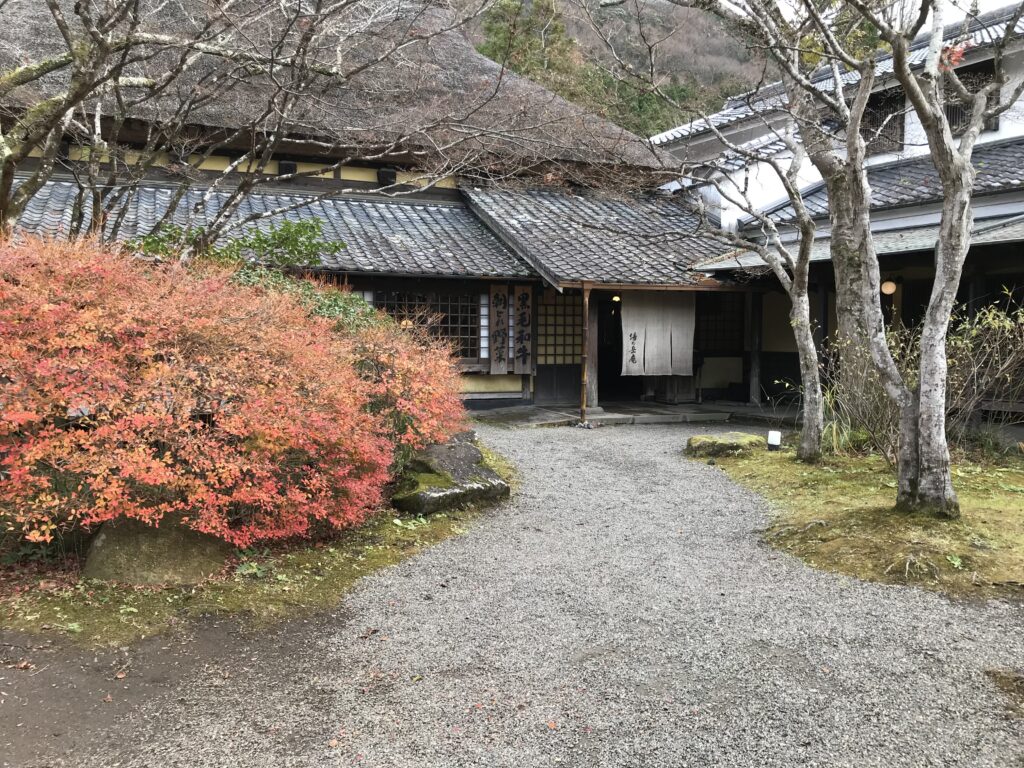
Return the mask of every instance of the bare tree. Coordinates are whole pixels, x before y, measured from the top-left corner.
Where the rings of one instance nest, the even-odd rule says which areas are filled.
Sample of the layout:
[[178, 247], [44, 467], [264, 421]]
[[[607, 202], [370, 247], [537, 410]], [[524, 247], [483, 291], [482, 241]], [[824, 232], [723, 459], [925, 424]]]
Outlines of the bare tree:
[[745, 165], [760, 164], [766, 166], [781, 185], [792, 202], [798, 236], [794, 242], [783, 238], [776, 224], [750, 196], [748, 178], [742, 175], [740, 181], [727, 174], [703, 173], [697, 175], [685, 168], [681, 172], [687, 182], [712, 186], [721, 200], [741, 211], [758, 225], [765, 238], [755, 239], [723, 226], [717, 218], [702, 216], [703, 229], [707, 234], [742, 251], [757, 253], [786, 292], [790, 305], [789, 319], [797, 349], [801, 378], [801, 429], [797, 455], [801, 461], [814, 462], [821, 458], [824, 423], [824, 400], [819, 371], [819, 359], [811, 317], [809, 292], [811, 255], [817, 227], [800, 194], [799, 173], [805, 159], [804, 149], [791, 130], [770, 131], [770, 137], [784, 146], [787, 152], [774, 155], [761, 152], [759, 148], [737, 144], [729, 139], [708, 121], [712, 131], [734, 159], [739, 158]]
[[[1004, 62], [1007, 45], [1015, 39], [1023, 4], [993, 37], [994, 78], [981, 88], [971, 89], [961, 82], [949, 60], [957, 58], [958, 42], [947, 43], [944, 28], [947, 0], [922, 0], [916, 8], [903, 3], [836, 2], [749, 0], [737, 3], [714, 0], [670, 0], [673, 4], [705, 10], [723, 21], [733, 32], [769, 57], [781, 74], [783, 87], [775, 103], [761, 102], [766, 112], [784, 112], [798, 129], [808, 158], [821, 176], [829, 195], [830, 250], [836, 281], [839, 334], [846, 368], [852, 372], [868, 361], [900, 413], [897, 505], [956, 518], [960, 509], [952, 484], [945, 426], [946, 386], [945, 338], [970, 239], [974, 173], [970, 154], [985, 122], [1009, 108], [1020, 97], [1024, 83], [1007, 92]], [[935, 255], [936, 275], [922, 333], [922, 359], [914, 381], [905, 381], [889, 349], [880, 297], [880, 272], [870, 224], [871, 192], [865, 163], [869, 143], [884, 132], [886, 125], [870, 126], [865, 119], [871, 94], [878, 84], [879, 60], [885, 55], [878, 41], [890, 47], [893, 73], [920, 119], [944, 193], [944, 205]], [[657, 40], [650, 40], [648, 68], [625, 67], [622, 75], [658, 90]], [[952, 98], [969, 114], [965, 131], [953, 132], [945, 106]], [[912, 44], [927, 27], [928, 43], [923, 63], [910, 56]], [[602, 8], [627, 6], [632, 14], [643, 16], [641, 0], [604, 0]], [[798, 196], [789, 195], [794, 207]]]
[[[674, 169], [678, 180], [691, 191], [702, 188], [713, 188], [718, 200], [747, 216], [759, 230], [760, 239], [746, 235], [704, 210], [702, 234], [741, 250], [759, 254], [786, 293], [790, 303], [789, 321], [793, 330], [801, 376], [801, 431], [797, 457], [805, 462], [819, 460], [824, 423], [824, 400], [810, 307], [809, 280], [812, 247], [816, 230], [814, 219], [802, 201], [800, 173], [808, 155], [799, 135], [800, 120], [773, 125], [764, 115], [757, 119], [767, 139], [747, 144], [731, 140], [705, 113], [695, 112], [694, 117], [702, 121], [724, 150], [726, 163], [738, 159], [744, 170], [759, 165], [775, 178], [792, 205], [796, 240], [782, 237], [776, 222], [764, 213], [760, 202], [751, 196], [749, 175], [741, 172], [738, 176], [712, 162], [690, 162], [685, 158]], [[658, 95], [681, 110], [666, 85], [672, 77], [660, 67], [662, 45], [672, 37], [662, 29], [664, 22], [657, 18], [653, 27], [646, 15], [650, 9], [640, 0], [611, 0], [596, 8], [584, 2], [578, 6], [579, 14], [590, 26], [593, 33], [606, 46], [606, 57], [617, 65], [608, 71], [631, 87]], [[786, 73], [787, 88], [780, 94], [775, 86], [762, 84], [746, 95], [751, 104], [765, 103], [777, 106], [788, 91], [800, 93], [800, 83], [789, 82], [793, 76]], [[801, 73], [800, 48], [796, 46], [784, 52], [793, 73]], [[625, 6], [626, 20], [607, 16], [604, 9]], [[636, 32], [637, 40], [624, 41], [621, 29], [624, 23]], [[645, 52], [644, 60], [637, 64], [637, 48]], [[692, 194], [694, 201], [703, 206], [703, 198]], [[623, 44], [629, 44], [630, 53], [619, 51]], [[774, 145], [776, 151], [765, 152], [765, 145]]]
[[[213, 4], [195, 0], [45, 0], [45, 16], [40, 17], [40, 0], [0, 0], [0, 15], [10, 28], [26, 30], [24, 46], [0, 49], [0, 228], [14, 227], [30, 201], [58, 170], [73, 176], [80, 188], [72, 228], [114, 238], [141, 182], [157, 174], [174, 185], [174, 198], [163, 214], [169, 222], [187, 199], [190, 239], [182, 253], [186, 259], [233, 230], [317, 201], [309, 196], [277, 208], [239, 213], [242, 203], [260, 186], [331, 174], [355, 161], [398, 165], [419, 175], [375, 190], [396, 196], [459, 173], [497, 178], [526, 169], [565, 177], [580, 171], [573, 161], [601, 154], [610, 165], [626, 157], [647, 162], [650, 154], [637, 138], [588, 116], [476, 54], [459, 30], [486, 7], [487, 0], [469, 3], [455, 13], [433, 4], [386, 0], [226, 0]], [[305, 168], [282, 174], [274, 163], [287, 152], [316, 159]], [[337, 183], [323, 189], [323, 195], [345, 193], [351, 187]], [[532, 108], [524, 111], [516, 99], [529, 99]], [[211, 171], [214, 156], [222, 167]]]
[[[954, 64], [965, 42], [960, 39], [947, 44], [944, 27], [949, 7], [947, 0], [922, 0], [915, 13], [907, 13], [904, 5], [874, 6], [859, 0], [850, 0], [863, 19], [891, 47], [894, 72], [922, 126], [943, 192], [943, 204], [934, 255], [935, 276], [921, 332], [920, 364], [915, 386], [900, 393], [902, 411], [900, 503], [910, 507], [926, 507], [951, 518], [959, 515], [959, 503], [952, 485], [946, 430], [947, 378], [946, 340], [956, 296], [970, 244], [973, 225], [972, 200], [976, 170], [972, 162], [973, 149], [986, 122], [1008, 110], [1024, 94], [1024, 80], [1007, 90], [1009, 80], [1005, 65], [1007, 46], [1018, 37], [1017, 28], [1024, 11], [1024, 3], [1019, 4], [997, 33], [992, 47], [993, 76], [987, 83], [972, 89], [957, 75]], [[927, 28], [927, 52], [921, 65], [914, 64], [910, 52], [913, 41]], [[961, 104], [967, 117], [955, 132], [951, 124], [947, 103]]]

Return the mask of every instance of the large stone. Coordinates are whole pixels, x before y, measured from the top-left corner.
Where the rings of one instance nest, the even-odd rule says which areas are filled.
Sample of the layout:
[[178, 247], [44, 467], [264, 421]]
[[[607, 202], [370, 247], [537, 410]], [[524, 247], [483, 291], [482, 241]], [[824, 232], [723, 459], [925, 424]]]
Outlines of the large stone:
[[430, 446], [418, 452], [410, 462], [392, 498], [395, 508], [411, 514], [426, 515], [474, 503], [497, 500], [509, 496], [510, 489], [507, 483], [486, 465], [482, 453], [473, 443], [474, 436], [471, 432], [458, 435], [448, 444]]
[[232, 547], [221, 540], [166, 521], [159, 527], [150, 526], [135, 520], [120, 520], [103, 524], [91, 544], [83, 571], [84, 578], [140, 585], [162, 585], [179, 586], [196, 584], [219, 572], [232, 552]]
[[756, 450], [767, 448], [767, 440], [763, 436], [737, 432], [729, 432], [724, 434], [700, 435], [690, 437], [686, 447], [686, 454], [695, 457], [714, 457], [749, 454]]

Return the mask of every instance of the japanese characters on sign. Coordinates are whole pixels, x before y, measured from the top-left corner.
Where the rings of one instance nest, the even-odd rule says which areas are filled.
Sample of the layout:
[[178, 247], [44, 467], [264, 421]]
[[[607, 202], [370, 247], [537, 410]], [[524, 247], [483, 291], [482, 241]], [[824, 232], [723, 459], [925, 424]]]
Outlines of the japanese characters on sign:
[[490, 291], [490, 310], [489, 314], [490, 332], [490, 374], [506, 374], [508, 370], [508, 351], [509, 347], [508, 338], [508, 302], [509, 294], [507, 285], [492, 285]]
[[532, 286], [517, 286], [514, 291], [514, 374], [532, 374], [533, 320], [532, 297]]

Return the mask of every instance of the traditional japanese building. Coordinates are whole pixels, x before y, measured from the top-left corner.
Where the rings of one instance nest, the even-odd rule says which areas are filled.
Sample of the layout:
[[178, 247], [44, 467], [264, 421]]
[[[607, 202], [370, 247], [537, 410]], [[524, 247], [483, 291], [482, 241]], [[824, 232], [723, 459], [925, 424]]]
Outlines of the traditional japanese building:
[[[760, 203], [785, 229], [792, 210], [753, 163], [724, 149], [716, 131], [774, 157], [786, 148], [772, 131], [786, 121], [785, 104], [776, 97], [732, 99], [722, 112], [646, 140], [635, 136], [506, 71], [477, 53], [466, 38], [454, 30], [407, 48], [392, 80], [356, 78], [296, 116], [296, 126], [231, 214], [241, 230], [315, 218], [333, 247], [306, 268], [348, 287], [403, 322], [432, 317], [432, 331], [450, 340], [457, 351], [466, 400], [473, 408], [522, 403], [585, 405], [640, 399], [679, 402], [706, 399], [760, 403], [799, 379], [786, 299], [755, 255], [738, 252], [707, 234], [686, 195], [699, 194], [719, 225], [756, 237], [751, 221], [698, 183], [670, 194], [660, 188], [681, 159], [712, 176], [761, 180]], [[115, 174], [99, 185], [84, 172], [96, 157], [72, 141], [59, 157], [58, 167], [16, 223], [21, 231], [51, 235], [79, 233], [101, 203], [103, 235], [124, 241], [170, 224], [187, 230], [218, 215], [247, 171], [231, 164], [245, 149], [245, 136], [202, 154], [202, 139], [246, 124], [259, 95], [239, 87], [228, 103], [215, 103], [195, 113], [195, 155], [157, 158], [129, 185]], [[910, 323], [928, 296], [929, 258], [938, 220], [939, 189], [912, 115], [879, 77], [887, 108], [900, 109], [899, 134], [888, 135], [872, 158], [873, 222], [885, 277], [885, 300]], [[981, 301], [1024, 283], [1024, 272], [1014, 255], [1024, 238], [1024, 131], [1012, 112], [988, 129], [974, 155], [979, 168], [975, 238], [962, 289], [964, 300]], [[825, 193], [809, 170], [801, 175], [807, 202], [821, 220], [812, 275], [816, 322], [823, 339], [834, 326]], [[0, 67], [60, 45], [45, 34], [23, 0], [0, 34]], [[453, 135], [450, 114], [476, 103], [471, 151], [439, 157], [431, 149]], [[152, 117], [142, 113], [123, 127], [118, 139], [130, 146]], [[986, 26], [981, 25], [965, 66], [984, 66]], [[437, 136], [400, 131], [417, 120], [445, 126]], [[18, 92], [0, 106], [0, 122], [26, 108]]]

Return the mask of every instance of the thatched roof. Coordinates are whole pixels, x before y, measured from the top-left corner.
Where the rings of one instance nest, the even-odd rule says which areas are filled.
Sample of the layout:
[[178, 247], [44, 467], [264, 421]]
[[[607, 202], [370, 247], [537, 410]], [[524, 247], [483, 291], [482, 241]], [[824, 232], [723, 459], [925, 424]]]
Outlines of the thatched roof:
[[[418, 151], [418, 165], [439, 167], [455, 162], [493, 175], [526, 166], [540, 167], [547, 164], [624, 165], [646, 172], [659, 169], [664, 161], [644, 140], [570, 104], [540, 86], [507, 71], [477, 52], [459, 28], [432, 34], [451, 26], [455, 17], [451, 9], [404, 4], [400, 0], [372, 0], [378, 5], [392, 1], [397, 12], [382, 15], [369, 26], [374, 31], [339, 39], [317, 52], [325, 61], [346, 69], [377, 57], [397, 41], [407, 42], [411, 36], [427, 37], [404, 47], [352, 78], [323, 78], [301, 99], [290, 118], [289, 133], [302, 138], [321, 137], [331, 144], [365, 148], [385, 146], [400, 140], [405, 159]], [[66, 50], [55, 24], [38, 0], [7, 0], [0, 29], [0, 71]], [[208, 128], [237, 128], [258, 120], [272, 87], [262, 78], [240, 82], [192, 114], [190, 122]], [[141, 23], [144, 30], [185, 35], [202, 24], [212, 6], [204, 0], [173, 0], [160, 4], [164, 10]], [[176, 84], [163, 99], [138, 108], [139, 119], [158, 120], [205, 75], [225, 62], [212, 60], [199, 64], [191, 76]], [[1, 108], [22, 108], [64, 86], [63, 74], [16, 90]], [[254, 41], [274, 34], [273, 10], [247, 30]], [[151, 72], [167, 71], [169, 53], [135, 66]], [[350, 21], [353, 27], [366, 22], [355, 13]], [[141, 0], [141, 6], [158, 5], [155, 0]], [[72, 17], [73, 0], [64, 0]]]

